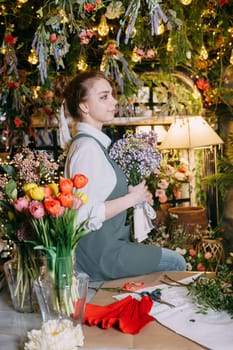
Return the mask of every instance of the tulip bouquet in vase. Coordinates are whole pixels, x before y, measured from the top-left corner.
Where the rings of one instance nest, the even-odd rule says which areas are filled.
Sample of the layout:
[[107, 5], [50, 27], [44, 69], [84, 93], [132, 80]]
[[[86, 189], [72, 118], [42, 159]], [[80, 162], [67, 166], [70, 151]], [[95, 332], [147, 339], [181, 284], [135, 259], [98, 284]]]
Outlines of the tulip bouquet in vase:
[[[79, 191], [89, 182], [84, 174], [76, 174], [73, 179], [63, 178], [58, 172], [58, 164], [49, 160], [48, 155], [34, 152], [25, 148], [21, 153], [15, 155], [11, 161], [1, 165], [5, 175], [0, 177], [1, 223], [6, 235], [17, 245], [21, 247], [19, 252], [16, 276], [16, 284], [13, 295], [17, 296], [22, 289], [26, 291], [28, 284], [40, 287], [35, 288], [42, 314], [43, 320], [51, 318], [53, 313], [57, 315], [65, 314], [68, 316], [75, 315], [75, 301], [78, 297], [75, 287], [74, 264], [74, 254], [75, 248], [81, 238], [89, 232], [85, 227], [86, 221], [81, 224], [77, 225], [77, 217], [79, 209], [87, 199], [86, 194]], [[51, 290], [51, 309], [49, 309], [48, 294]], [[47, 310], [43, 309], [46, 305]]]
[[[36, 201], [30, 203], [33, 208], [31, 212], [31, 222], [37, 237], [34, 243], [34, 249], [42, 251], [46, 259], [46, 268], [44, 267], [40, 276], [34, 284], [40, 304], [43, 318], [47, 320], [57, 315], [62, 316], [71, 316], [78, 317], [76, 308], [80, 299], [80, 291], [77, 287], [77, 283], [85, 284], [84, 289], [87, 288], [88, 276], [81, 275], [82, 281], [77, 282], [77, 277], [78, 273], [74, 274], [74, 253], [79, 240], [90, 232], [84, 228], [87, 220], [77, 226], [77, 216], [79, 208], [86, 202], [87, 195], [78, 191], [87, 184], [88, 180], [84, 174], [76, 174], [73, 179], [64, 178], [60, 178], [58, 184], [52, 183], [45, 186], [44, 191], [45, 195], [42, 201]], [[51, 293], [48, 300], [46, 300], [47, 293]], [[87, 293], [86, 289], [82, 292]]]
[[[51, 182], [58, 178], [58, 164], [49, 158], [48, 153], [37, 153], [25, 147], [21, 152], [17, 153], [11, 158], [9, 157], [4, 160], [0, 160], [0, 214], [1, 234], [14, 248], [11, 256], [11, 260], [5, 263], [4, 268], [14, 308], [20, 312], [33, 312], [33, 281], [39, 274], [38, 255], [30, 242], [35, 236], [29, 220], [29, 211], [25, 209], [29, 203], [29, 199], [24, 198], [23, 186], [28, 183], [45, 184], [46, 181]], [[18, 209], [15, 208], [16, 200], [23, 197], [18, 204]]]

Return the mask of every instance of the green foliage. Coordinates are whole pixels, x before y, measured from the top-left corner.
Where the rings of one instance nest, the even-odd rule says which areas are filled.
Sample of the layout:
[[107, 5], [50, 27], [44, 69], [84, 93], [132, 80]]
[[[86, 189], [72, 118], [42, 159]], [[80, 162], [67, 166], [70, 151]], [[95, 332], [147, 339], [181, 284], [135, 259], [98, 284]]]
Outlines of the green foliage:
[[209, 307], [215, 311], [226, 311], [233, 319], [233, 272], [225, 265], [220, 266], [215, 278], [208, 278], [207, 274], [202, 274], [187, 286], [189, 295], [192, 296], [194, 302], [197, 303], [199, 312], [204, 314], [208, 313]]

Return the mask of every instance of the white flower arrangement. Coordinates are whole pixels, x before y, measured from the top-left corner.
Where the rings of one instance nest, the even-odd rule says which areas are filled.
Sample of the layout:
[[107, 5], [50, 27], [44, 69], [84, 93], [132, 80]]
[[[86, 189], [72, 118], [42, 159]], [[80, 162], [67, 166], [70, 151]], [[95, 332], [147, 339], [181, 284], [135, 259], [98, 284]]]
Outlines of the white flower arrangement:
[[83, 346], [84, 337], [83, 334], [82, 329], [80, 324], [74, 325], [72, 321], [67, 319], [57, 320], [59, 319], [54, 319], [43, 323], [41, 330], [36, 330], [34, 329], [28, 332], [28, 340], [24, 346], [24, 350], [77, 350], [77, 348]]

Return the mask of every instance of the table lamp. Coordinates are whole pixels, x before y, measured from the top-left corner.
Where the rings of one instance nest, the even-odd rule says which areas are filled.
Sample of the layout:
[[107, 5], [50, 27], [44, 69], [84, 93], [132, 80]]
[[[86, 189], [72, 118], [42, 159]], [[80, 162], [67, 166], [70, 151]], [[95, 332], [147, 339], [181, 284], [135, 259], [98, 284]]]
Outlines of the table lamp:
[[[177, 118], [171, 125], [165, 137], [158, 148], [161, 150], [180, 149], [187, 150], [188, 154], [188, 158], [189, 168], [193, 160], [193, 150], [200, 148], [213, 148], [214, 154], [214, 173], [218, 172], [217, 171], [216, 148], [212, 146], [222, 145], [224, 142], [208, 123], [204, 119], [202, 116], [186, 116]], [[216, 211], [215, 216], [217, 216], [214, 221], [218, 221], [218, 201], [217, 188], [215, 194], [216, 207]], [[190, 192], [191, 204], [193, 200], [192, 195]]]

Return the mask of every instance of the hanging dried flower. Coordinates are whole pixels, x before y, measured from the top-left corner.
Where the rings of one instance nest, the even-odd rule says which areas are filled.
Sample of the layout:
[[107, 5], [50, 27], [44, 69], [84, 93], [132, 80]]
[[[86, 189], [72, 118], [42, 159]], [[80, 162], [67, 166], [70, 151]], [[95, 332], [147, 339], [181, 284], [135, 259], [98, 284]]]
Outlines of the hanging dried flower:
[[105, 17], [109, 19], [115, 19], [120, 17], [123, 12], [124, 14], [125, 9], [124, 6], [121, 1], [113, 1], [106, 7]]
[[[117, 34], [117, 43], [119, 47], [121, 34], [123, 29], [128, 28], [125, 32], [125, 41], [124, 39], [125, 44], [128, 44], [129, 38], [132, 36], [135, 25], [140, 13], [142, 6], [145, 11], [144, 4], [142, 5], [140, 0], [131, 0], [131, 1], [126, 10], [124, 17], [120, 22], [121, 27]], [[148, 17], [150, 18], [151, 28], [151, 35], [153, 36], [159, 34], [159, 27], [161, 23], [161, 19], [165, 24], [169, 20], [160, 7], [159, 0], [146, 0], [147, 9], [148, 13]]]

